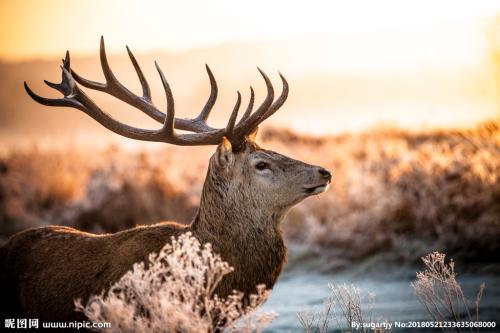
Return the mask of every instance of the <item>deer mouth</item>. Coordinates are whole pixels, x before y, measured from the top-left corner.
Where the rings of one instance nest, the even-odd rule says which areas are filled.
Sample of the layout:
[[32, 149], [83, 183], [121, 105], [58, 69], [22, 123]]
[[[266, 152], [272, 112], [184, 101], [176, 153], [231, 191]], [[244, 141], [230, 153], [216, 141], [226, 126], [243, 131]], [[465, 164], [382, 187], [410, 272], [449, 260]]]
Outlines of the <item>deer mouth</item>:
[[313, 195], [322, 193], [326, 191], [329, 185], [329, 183], [324, 183], [326, 184], [321, 184], [316, 186], [310, 187], [305, 187], [304, 190], [308, 195]]

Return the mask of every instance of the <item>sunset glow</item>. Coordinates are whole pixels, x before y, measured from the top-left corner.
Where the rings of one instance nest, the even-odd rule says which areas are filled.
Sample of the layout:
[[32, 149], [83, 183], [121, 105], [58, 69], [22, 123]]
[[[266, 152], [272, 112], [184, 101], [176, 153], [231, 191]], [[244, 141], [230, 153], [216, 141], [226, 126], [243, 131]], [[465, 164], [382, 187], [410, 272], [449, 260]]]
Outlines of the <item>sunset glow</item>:
[[480, 36], [486, 19], [494, 17], [500, 8], [498, 1], [420, 1], [411, 3], [399, 1], [336, 1], [311, 1], [307, 8], [299, 3], [270, 2], [261, 0], [249, 2], [219, 1], [139, 1], [135, 0], [115, 1], [88, 0], [84, 2], [60, 0], [37, 1], [33, 0], [2, 1], [0, 13], [1, 31], [0, 40], [1, 44], [0, 57], [10, 60], [58, 56], [68, 48], [79, 53], [91, 53], [95, 50], [96, 40], [100, 35], [105, 35], [110, 42], [109, 51], [121, 51], [124, 44], [130, 44], [143, 52], [164, 49], [179, 51], [233, 41], [297, 39], [331, 35], [341, 41], [340, 49], [345, 49], [346, 59], [356, 53], [362, 53], [373, 46], [378, 46], [375, 54], [370, 54], [365, 65], [370, 68], [378, 67], [383, 61], [399, 59], [399, 62], [420, 60], [411, 58], [411, 54], [423, 47], [428, 49], [426, 59], [436, 61], [453, 56], [456, 61], [471, 62], [478, 61], [478, 53], [483, 46]]
[[[262, 66], [273, 79], [278, 69], [290, 79], [292, 92], [286, 105], [287, 110], [270, 119], [270, 123], [308, 133], [334, 133], [359, 130], [380, 125], [411, 127], [466, 126], [498, 115], [498, 90], [491, 53], [498, 47], [500, 3], [496, 1], [312, 1], [307, 4], [296, 2], [271, 2], [260, 0], [250, 2], [220, 1], [110, 1], [24, 0], [0, 2], [0, 60], [12, 65], [37, 60], [52, 61], [59, 58], [69, 49], [77, 67], [82, 68], [78, 59], [83, 59], [87, 76], [96, 78], [101, 74], [97, 59], [99, 36], [104, 35], [113, 67], [126, 82], [136, 82], [135, 74], [126, 60], [124, 46], [129, 45], [139, 57], [148, 75], [156, 80], [152, 65], [156, 58], [164, 65], [176, 93], [176, 98], [187, 117], [203, 104], [207, 90], [203, 67], [206, 62], [212, 66], [220, 82], [219, 108], [225, 110], [233, 103], [236, 89], [241, 89], [245, 101], [249, 83], [257, 89], [258, 98], [263, 96], [262, 85], [254, 66]], [[16, 88], [25, 108], [31, 110], [34, 106], [18, 85], [24, 80], [41, 82], [41, 78], [31, 72], [17, 78]], [[219, 111], [210, 119], [217, 125], [223, 122], [227, 113]], [[78, 117], [67, 113], [51, 113], [49, 117]], [[162, 95], [158, 82], [153, 82], [156, 97]], [[52, 65], [52, 73], [57, 77], [57, 67]], [[201, 87], [194, 95], [193, 87]], [[139, 125], [150, 126], [137, 119]], [[317, 116], [326, 120], [318, 123]]]

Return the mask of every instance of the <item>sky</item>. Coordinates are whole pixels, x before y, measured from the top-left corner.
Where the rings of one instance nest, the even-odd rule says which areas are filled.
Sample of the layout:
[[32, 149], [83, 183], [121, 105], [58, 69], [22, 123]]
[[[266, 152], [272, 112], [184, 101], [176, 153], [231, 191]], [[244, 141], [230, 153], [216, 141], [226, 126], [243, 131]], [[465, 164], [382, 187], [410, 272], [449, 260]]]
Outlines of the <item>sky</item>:
[[[494, 17], [500, 12], [500, 2], [488, 0], [474, 1], [447, 0], [437, 1], [324, 1], [312, 0], [307, 2], [301, 1], [242, 1], [226, 0], [200, 1], [186, 0], [182, 1], [94, 0], [79, 1], [69, 0], [20, 0], [16, 1], [0, 0], [0, 58], [14, 60], [58, 56], [68, 48], [74, 52], [86, 54], [94, 52], [98, 36], [106, 35], [110, 52], [121, 50], [124, 44], [129, 44], [142, 51], [152, 51], [164, 49], [181, 51], [235, 41], [298, 39], [321, 35], [345, 35], [346, 47], [354, 49], [352, 53], [365, 51], [375, 44], [383, 51], [380, 56], [389, 55], [391, 60], [402, 59], [415, 48], [430, 42], [429, 49], [435, 50], [433, 42], [446, 45], [433, 54], [427, 54], [431, 58], [447, 57], [446, 53], [463, 51], [455, 54], [457, 61], [474, 61], [475, 53], [482, 45], [471, 45], [482, 42], [476, 37], [486, 19]], [[446, 40], [446, 35], [455, 30], [461, 31], [460, 38]], [[372, 58], [372, 66], [379, 66], [380, 58]]]
[[[181, 105], [195, 108], [205, 97], [194, 97], [192, 90], [205, 84], [206, 78], [200, 71], [207, 60], [222, 79], [220, 103], [224, 107], [233, 101], [235, 89], [247, 89], [247, 84], [260, 82], [254, 67], [263, 65], [266, 70], [283, 70], [291, 84], [291, 95], [286, 105], [287, 110], [270, 119], [271, 123], [310, 133], [333, 133], [362, 130], [380, 123], [405, 127], [466, 126], [485, 119], [500, 115], [500, 61], [492, 65], [490, 52], [494, 43], [500, 48], [500, 0], [467, 1], [457, 0], [304, 1], [226, 0], [199, 1], [77, 0], [0, 0], [0, 65], [11, 66], [19, 77], [6, 70], [3, 76], [13, 81], [0, 83], [0, 113], [12, 115], [10, 109], [23, 108], [25, 117], [4, 116], [5, 125], [12, 129], [26, 125], [26, 119], [36, 119], [34, 106], [21, 89], [21, 80], [40, 83], [39, 75], [58, 74], [57, 68], [49, 69], [49, 60], [59, 59], [68, 48], [80, 69], [84, 66], [90, 78], [100, 74], [97, 58], [100, 35], [105, 35], [107, 52], [122, 77], [135, 79], [127, 60], [124, 67], [125, 45], [130, 45], [150, 76], [153, 60], [158, 58], [165, 64]], [[172, 64], [168, 63], [168, 55], [174, 55], [195, 60]], [[39, 59], [48, 61], [34, 72], [33, 67]], [[23, 62], [32, 69], [30, 74], [24, 74]], [[12, 88], [16, 92], [18, 100], [12, 100]], [[492, 66], [498, 66], [495, 79]], [[8, 107], [2, 99], [2, 95], [9, 100]], [[253, 50], [253, 46], [266, 49]], [[83, 65], [78, 59], [86, 59]]]

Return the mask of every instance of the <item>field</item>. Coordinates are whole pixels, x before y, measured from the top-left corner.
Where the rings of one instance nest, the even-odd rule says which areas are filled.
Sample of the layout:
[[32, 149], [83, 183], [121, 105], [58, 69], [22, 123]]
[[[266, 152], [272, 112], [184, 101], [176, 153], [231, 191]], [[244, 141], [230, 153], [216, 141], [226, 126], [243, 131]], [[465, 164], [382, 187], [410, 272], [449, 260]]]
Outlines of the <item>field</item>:
[[[260, 134], [259, 141], [262, 146], [310, 163], [321, 165], [334, 171], [333, 184], [327, 193], [306, 200], [291, 210], [283, 225], [288, 244], [300, 244], [308, 249], [308, 254], [320, 258], [325, 271], [337, 271], [382, 253], [384, 260], [391, 263], [417, 263], [420, 257], [432, 251], [441, 251], [463, 263], [494, 263], [499, 249], [500, 223], [500, 124], [496, 120], [483, 123], [471, 129], [433, 130], [413, 132], [391, 128], [377, 128], [359, 133], [325, 137], [303, 136], [290, 131], [270, 128]], [[213, 147], [184, 148], [167, 146], [152, 150], [126, 150], [113, 145], [98, 151], [75, 147], [71, 149], [44, 149], [34, 146], [28, 149], [6, 152], [0, 160], [0, 242], [5, 242], [8, 236], [26, 228], [51, 224], [66, 225], [97, 233], [114, 232], [142, 224], [149, 224], [164, 220], [190, 221], [196, 211], [209, 156], [213, 151]], [[465, 271], [470, 265], [461, 265]]]

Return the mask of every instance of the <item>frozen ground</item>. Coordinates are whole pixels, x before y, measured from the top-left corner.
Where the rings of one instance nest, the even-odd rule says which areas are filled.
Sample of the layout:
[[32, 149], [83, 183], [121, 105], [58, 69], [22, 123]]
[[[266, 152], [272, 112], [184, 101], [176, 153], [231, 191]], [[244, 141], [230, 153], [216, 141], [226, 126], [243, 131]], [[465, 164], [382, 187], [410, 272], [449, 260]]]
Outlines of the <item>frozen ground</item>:
[[[302, 332], [297, 317], [299, 311], [318, 309], [322, 307], [323, 301], [329, 294], [328, 283], [337, 284], [353, 284], [366, 292], [370, 291], [376, 293], [376, 299], [372, 318], [379, 318], [391, 321], [409, 321], [432, 320], [414, 294], [410, 284], [415, 273], [409, 268], [399, 269], [395, 268], [368, 274], [359, 274], [359, 271], [345, 271], [339, 274], [331, 273], [321, 273], [312, 266], [302, 270], [299, 264], [284, 273], [275, 287], [270, 298], [264, 306], [264, 311], [275, 311], [280, 316], [264, 331], [269, 332]], [[474, 302], [480, 283], [485, 282], [486, 287], [481, 306], [481, 320], [498, 320], [500, 316], [500, 276], [493, 273], [460, 274], [458, 278], [466, 296]], [[393, 330], [393, 332], [430, 332], [427, 330], [405, 329], [407, 330]], [[332, 332], [338, 327], [334, 322]]]

